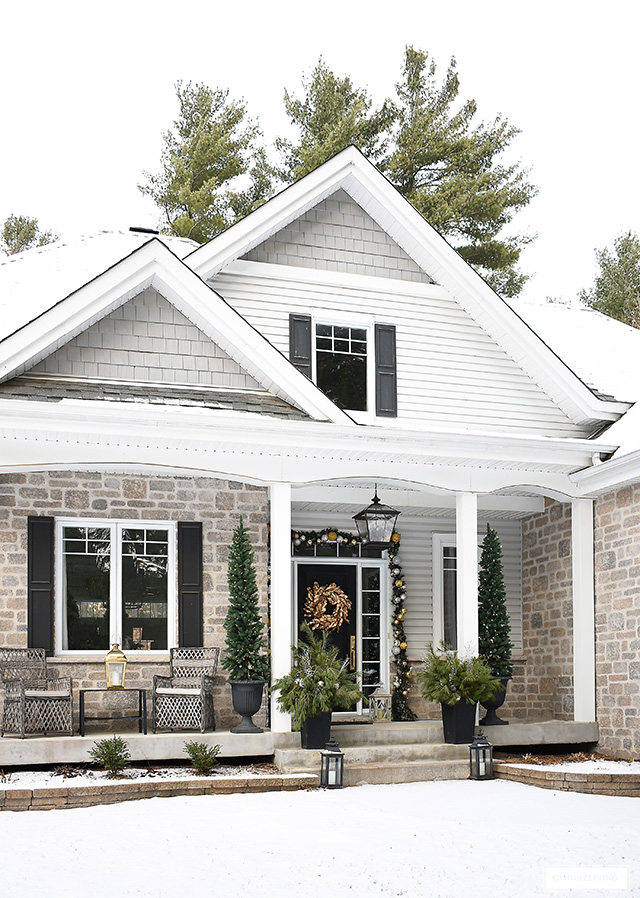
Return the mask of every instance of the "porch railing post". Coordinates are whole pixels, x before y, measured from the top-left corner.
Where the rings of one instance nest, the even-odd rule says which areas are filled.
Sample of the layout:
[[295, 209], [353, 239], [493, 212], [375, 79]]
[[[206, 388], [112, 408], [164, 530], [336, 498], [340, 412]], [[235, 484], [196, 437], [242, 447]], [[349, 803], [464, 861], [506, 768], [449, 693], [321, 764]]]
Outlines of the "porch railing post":
[[580, 498], [572, 500], [572, 570], [573, 592], [573, 674], [574, 696], [574, 721], [596, 721], [595, 662], [595, 618], [593, 500]]
[[[291, 537], [291, 485], [286, 483], [271, 483], [270, 488], [270, 540], [271, 562], [271, 671], [272, 681], [288, 673], [291, 667], [291, 647], [293, 639]], [[279, 710], [276, 703], [276, 696], [272, 692], [271, 701], [271, 729], [275, 732], [291, 732], [291, 716]]]
[[461, 492], [456, 495], [456, 533], [457, 555], [457, 638], [458, 650], [462, 656], [476, 655], [478, 651], [478, 534], [477, 511], [477, 494], [468, 492]]

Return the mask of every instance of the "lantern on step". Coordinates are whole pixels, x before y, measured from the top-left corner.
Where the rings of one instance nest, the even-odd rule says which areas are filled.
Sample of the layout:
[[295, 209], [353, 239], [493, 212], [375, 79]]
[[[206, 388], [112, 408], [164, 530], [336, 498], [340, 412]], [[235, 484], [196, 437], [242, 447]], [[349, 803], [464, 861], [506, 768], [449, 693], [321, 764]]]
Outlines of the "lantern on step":
[[480, 730], [469, 747], [470, 755], [470, 779], [477, 780], [486, 780], [493, 779], [493, 748], [482, 732]]
[[344, 762], [344, 755], [332, 736], [330, 740], [326, 745], [325, 749], [321, 751], [321, 764], [320, 787], [328, 789], [342, 788], [343, 784]]
[[373, 691], [369, 697], [369, 717], [374, 722], [392, 721], [392, 700], [391, 693], [383, 691], [382, 684]]
[[113, 644], [112, 648], [105, 658], [106, 676], [107, 689], [124, 689], [127, 661], [126, 657], [117, 644]]
[[389, 549], [395, 529], [396, 522], [400, 512], [388, 506], [381, 503], [378, 497], [376, 484], [374, 498], [369, 506], [353, 516], [358, 532], [363, 544], [374, 548]]

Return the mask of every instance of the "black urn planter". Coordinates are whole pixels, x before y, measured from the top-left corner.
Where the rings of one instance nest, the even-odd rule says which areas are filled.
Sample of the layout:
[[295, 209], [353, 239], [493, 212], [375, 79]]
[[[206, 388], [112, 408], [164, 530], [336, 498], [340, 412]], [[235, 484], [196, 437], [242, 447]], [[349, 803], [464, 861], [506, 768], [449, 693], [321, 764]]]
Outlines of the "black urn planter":
[[472, 743], [474, 736], [476, 711], [477, 703], [469, 703], [460, 701], [453, 705], [441, 704], [444, 738], [445, 743], [453, 744]]
[[263, 733], [262, 729], [256, 726], [251, 719], [253, 714], [257, 713], [261, 707], [263, 691], [266, 680], [233, 680], [229, 681], [231, 685], [233, 708], [242, 718], [241, 722], [235, 727], [231, 729], [230, 733], [241, 734]]
[[306, 719], [301, 726], [301, 745], [303, 749], [324, 749], [327, 743], [330, 739], [331, 723], [331, 711], [327, 711]]
[[479, 722], [483, 726], [508, 725], [509, 722], [498, 717], [496, 711], [504, 702], [510, 677], [497, 677], [503, 685], [502, 689], [494, 694], [493, 697], [485, 701], [481, 702], [482, 706], [486, 709], [487, 713]]

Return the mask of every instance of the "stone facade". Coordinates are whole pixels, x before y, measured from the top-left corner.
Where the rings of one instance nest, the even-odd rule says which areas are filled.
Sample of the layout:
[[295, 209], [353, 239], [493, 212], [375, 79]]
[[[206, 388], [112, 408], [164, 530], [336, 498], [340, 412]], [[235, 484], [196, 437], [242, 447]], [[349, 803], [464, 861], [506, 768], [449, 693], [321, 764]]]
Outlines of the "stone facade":
[[597, 712], [601, 749], [621, 757], [638, 756], [640, 752], [640, 484], [634, 484], [596, 499], [595, 514], [596, 659]]
[[505, 716], [563, 720], [573, 720], [573, 661], [571, 504], [548, 501], [545, 511], [522, 521], [523, 661], [516, 664], [504, 708]]
[[[184, 521], [201, 521], [203, 525], [204, 631], [204, 646], [224, 646], [223, 624], [227, 605], [227, 557], [233, 531], [241, 514], [251, 533], [262, 611], [266, 621], [268, 496], [266, 489], [236, 482], [204, 478], [117, 474], [96, 472], [46, 472], [0, 475], [0, 609], [1, 645], [27, 647], [27, 518], [34, 515], [113, 519]], [[77, 689], [104, 685], [103, 658], [67, 656], [50, 659], [50, 665], [62, 676], [72, 676], [77, 711]], [[167, 655], [136, 653], [128, 656], [127, 685], [148, 688], [149, 715], [153, 674], [169, 672]], [[231, 708], [231, 697], [226, 675], [219, 667], [214, 697], [216, 728], [225, 729], [239, 721]], [[126, 706], [132, 698], [112, 695], [107, 700]], [[257, 723], [264, 722], [265, 713], [264, 708], [255, 718]]]

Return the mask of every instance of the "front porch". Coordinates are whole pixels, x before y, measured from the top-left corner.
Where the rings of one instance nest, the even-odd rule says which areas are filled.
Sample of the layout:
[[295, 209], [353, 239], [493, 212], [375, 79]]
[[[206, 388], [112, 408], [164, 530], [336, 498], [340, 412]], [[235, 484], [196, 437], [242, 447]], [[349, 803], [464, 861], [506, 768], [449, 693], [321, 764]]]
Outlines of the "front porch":
[[[466, 778], [468, 771], [468, 751], [466, 745], [444, 745], [440, 720], [423, 720], [414, 722], [390, 723], [334, 723], [332, 734], [345, 753], [345, 780], [347, 784], [400, 782]], [[221, 744], [220, 759], [270, 759], [284, 773], [319, 771], [319, 751], [301, 751], [299, 733], [278, 733], [267, 730], [262, 734], [240, 735], [224, 730], [202, 734], [193, 732], [142, 734], [128, 730], [118, 733], [126, 740], [133, 761], [153, 764], [186, 759], [183, 743], [193, 740], [212, 745]], [[0, 740], [0, 769], [85, 764], [89, 762], [88, 752], [96, 740], [113, 735], [95, 728], [85, 736], [34, 736], [23, 739], [7, 735]], [[578, 723], [571, 721], [512, 721], [509, 726], [487, 728], [484, 732], [491, 743], [500, 748], [515, 747], [533, 751], [545, 746], [586, 745], [598, 742], [597, 723]]]

